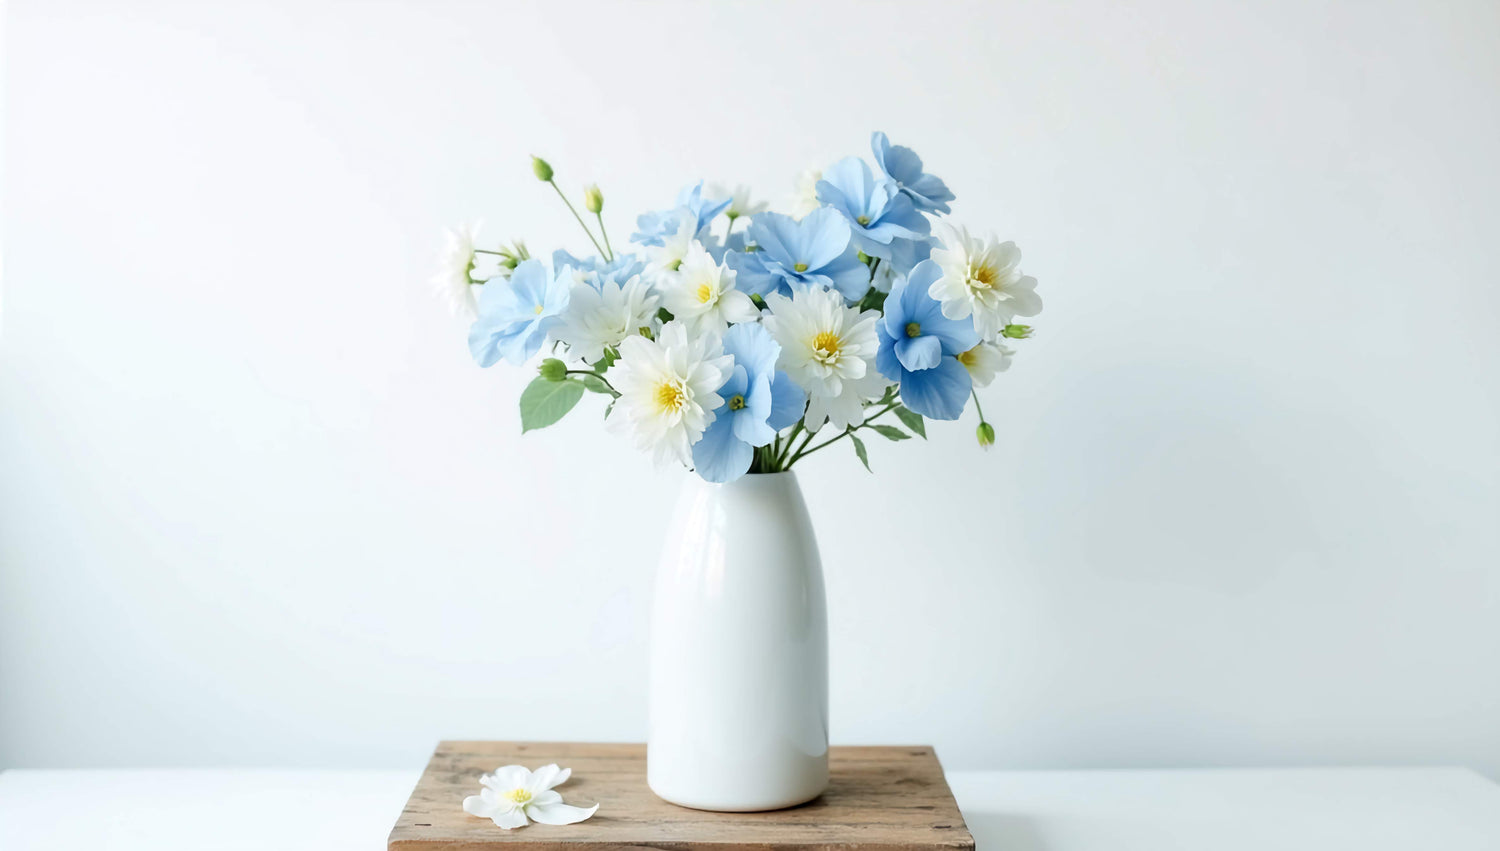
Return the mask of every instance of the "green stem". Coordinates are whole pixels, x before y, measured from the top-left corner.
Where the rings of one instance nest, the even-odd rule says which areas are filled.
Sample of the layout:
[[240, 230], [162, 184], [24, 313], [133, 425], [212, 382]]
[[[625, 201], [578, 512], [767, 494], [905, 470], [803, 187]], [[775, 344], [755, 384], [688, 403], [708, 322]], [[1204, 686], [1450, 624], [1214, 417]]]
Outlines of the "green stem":
[[981, 422], [985, 422], [986, 421], [982, 411], [982, 408], [975, 389], [971, 388], [971, 395], [975, 403], [977, 413]]
[[799, 419], [787, 436], [785, 445], [777, 455], [776, 462], [778, 467], [783, 469], [788, 455], [790, 455], [793, 443], [803, 428], [803, 421]]
[[505, 256], [503, 252], [479, 248], [472, 249], [477, 253], [483, 253], [498, 256]]
[[592, 370], [583, 370], [567, 369], [564, 375], [578, 375], [587, 376], [600, 380], [613, 394], [617, 398], [622, 395], [604, 376]]
[[607, 254], [606, 259], [613, 263], [614, 256], [602, 217], [602, 212], [595, 214], [598, 221]]
[[548, 180], [548, 182], [554, 189], [586, 233], [598, 252], [602, 255], [606, 254], [590, 230], [583, 219], [554, 180]]
[[900, 402], [893, 402], [867, 418], [859, 425], [846, 429], [838, 435], [808, 449], [807, 444], [811, 441], [812, 433], [810, 433], [808, 438], [786, 464], [788, 468], [803, 457], [834, 443], [843, 438], [851, 435], [858, 430], [866, 427], [875, 420], [894, 409]]

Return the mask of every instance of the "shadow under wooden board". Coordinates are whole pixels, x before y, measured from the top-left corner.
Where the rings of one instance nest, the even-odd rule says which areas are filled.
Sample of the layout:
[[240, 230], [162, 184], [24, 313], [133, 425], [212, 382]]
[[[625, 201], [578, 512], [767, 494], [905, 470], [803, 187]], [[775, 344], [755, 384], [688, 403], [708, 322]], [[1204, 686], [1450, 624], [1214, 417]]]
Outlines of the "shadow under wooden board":
[[[484, 851], [509, 847], [511, 851], [610, 851], [627, 848], [730, 851], [957, 851], [975, 847], [931, 746], [830, 748], [830, 786], [820, 798], [796, 808], [764, 813], [713, 813], [679, 807], [658, 799], [646, 784], [645, 746], [636, 744], [440, 742], [389, 837], [389, 851]], [[463, 798], [478, 793], [480, 776], [510, 763], [533, 769], [550, 762], [573, 770], [571, 779], [558, 788], [567, 803], [584, 806], [600, 803], [598, 814], [583, 823], [565, 826], [538, 825], [507, 831], [461, 810]]]

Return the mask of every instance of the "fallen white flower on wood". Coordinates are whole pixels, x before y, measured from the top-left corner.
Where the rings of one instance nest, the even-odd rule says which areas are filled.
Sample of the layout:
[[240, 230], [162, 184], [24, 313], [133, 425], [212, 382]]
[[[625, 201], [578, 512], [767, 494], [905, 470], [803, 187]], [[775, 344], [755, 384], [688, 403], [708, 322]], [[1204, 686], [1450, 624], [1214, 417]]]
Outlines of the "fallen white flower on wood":
[[588, 808], [577, 807], [563, 803], [561, 795], [553, 789], [568, 780], [571, 769], [561, 769], [555, 764], [548, 764], [533, 772], [520, 765], [507, 765], [481, 777], [482, 790], [479, 795], [466, 797], [463, 803], [464, 811], [475, 816], [489, 818], [499, 827], [509, 829], [526, 826], [530, 821], [554, 825], [574, 824], [590, 818], [598, 810], [598, 805]]

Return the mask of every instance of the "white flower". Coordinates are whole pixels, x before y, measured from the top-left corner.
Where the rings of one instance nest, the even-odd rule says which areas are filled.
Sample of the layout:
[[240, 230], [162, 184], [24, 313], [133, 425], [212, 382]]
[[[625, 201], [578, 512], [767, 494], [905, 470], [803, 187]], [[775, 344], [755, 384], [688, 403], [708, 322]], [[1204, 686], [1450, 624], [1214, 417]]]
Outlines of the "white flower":
[[818, 209], [822, 205], [817, 196], [817, 184], [822, 178], [822, 172], [818, 169], [804, 169], [797, 177], [795, 193], [793, 197], [791, 215], [795, 218], [800, 219]]
[[998, 372], [1006, 371], [1010, 366], [1014, 351], [1001, 344], [988, 342], [982, 342], [973, 348], [958, 355], [957, 358], [968, 371], [975, 386], [983, 388], [991, 383]]
[[1042, 299], [1035, 293], [1036, 279], [1022, 274], [1019, 269], [1021, 254], [1014, 242], [999, 243], [993, 236], [985, 241], [971, 237], [966, 230], [950, 229], [944, 247], [933, 247], [931, 258], [942, 270], [942, 276], [929, 287], [929, 295], [941, 302], [943, 315], [951, 319], [960, 319], [973, 314], [976, 330], [984, 340], [995, 340], [1004, 326], [1017, 316], [1034, 316], [1042, 310]]
[[770, 207], [766, 202], [750, 202], [750, 189], [747, 185], [741, 184], [736, 185], [732, 190], [722, 184], [712, 184], [708, 190], [708, 197], [717, 199], [730, 198], [731, 203], [726, 213], [731, 218], [737, 218], [741, 216], [752, 216], [765, 211]]
[[499, 827], [509, 829], [527, 826], [529, 820], [542, 824], [563, 825], [578, 823], [593, 816], [599, 807], [582, 808], [565, 804], [554, 788], [567, 780], [571, 773], [571, 769], [561, 769], [555, 764], [548, 764], [533, 772], [519, 765], [504, 766], [481, 778], [482, 789], [479, 795], [466, 797], [462, 805], [464, 811], [472, 815], [491, 819]]
[[471, 276], [475, 258], [475, 240], [482, 222], [476, 222], [470, 225], [461, 225], [446, 232], [446, 243], [439, 256], [438, 263], [439, 269], [428, 281], [436, 294], [447, 304], [454, 315], [467, 320], [473, 320], [477, 315], [477, 300], [473, 290], [474, 283]]
[[685, 208], [680, 215], [678, 229], [674, 234], [664, 237], [663, 245], [647, 247], [647, 253], [650, 261], [647, 268], [648, 275], [657, 280], [667, 273], [676, 271], [687, 257], [695, 241], [695, 233], [696, 217]]
[[658, 466], [673, 458], [691, 467], [691, 448], [715, 417], [714, 412], [724, 401], [715, 391], [725, 383], [733, 367], [733, 356], [724, 355], [717, 334], [689, 338], [684, 323], [673, 321], [663, 326], [655, 341], [634, 335], [620, 343], [620, 358], [607, 375], [620, 394], [605, 425], [613, 430], [632, 430], [638, 447], [650, 453]]
[[816, 431], [826, 420], [840, 430], [863, 421], [863, 400], [880, 396], [890, 382], [878, 373], [873, 362], [878, 348], [876, 326], [880, 313], [849, 308], [836, 290], [823, 288], [797, 288], [791, 298], [775, 292], [765, 297], [771, 314], [762, 321], [782, 349], [777, 365], [810, 395], [805, 424], [810, 431]]
[[604, 279], [598, 289], [587, 283], [575, 282], [572, 286], [568, 306], [562, 314], [562, 325], [553, 332], [555, 337], [569, 347], [570, 354], [589, 363], [597, 362], [603, 355], [605, 349], [614, 347], [643, 328], [655, 332], [659, 297], [637, 276], [633, 276], [622, 285], [613, 279]]
[[726, 265], [716, 264], [710, 254], [698, 243], [694, 243], [676, 273], [665, 273], [659, 286], [664, 307], [685, 324], [690, 335], [723, 334], [730, 323], [754, 321], [760, 314], [748, 295], [735, 288], [736, 273]]

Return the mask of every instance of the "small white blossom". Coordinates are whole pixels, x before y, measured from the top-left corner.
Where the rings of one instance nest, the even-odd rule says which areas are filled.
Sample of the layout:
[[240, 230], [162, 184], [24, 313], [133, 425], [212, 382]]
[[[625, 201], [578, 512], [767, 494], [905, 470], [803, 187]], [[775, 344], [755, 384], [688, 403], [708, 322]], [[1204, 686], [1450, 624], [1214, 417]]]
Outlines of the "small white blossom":
[[997, 340], [1004, 326], [1017, 316], [1035, 316], [1042, 310], [1042, 301], [1035, 291], [1037, 279], [1022, 275], [1019, 268], [1021, 253], [1014, 242], [999, 243], [994, 237], [983, 240], [971, 237], [967, 230], [950, 229], [943, 246], [933, 248], [931, 258], [942, 269], [942, 275], [929, 287], [929, 295], [940, 302], [944, 316], [957, 320], [973, 315], [976, 330], [985, 341]]
[[693, 243], [687, 256], [675, 273], [664, 273], [659, 286], [664, 307], [685, 324], [690, 335], [723, 334], [731, 323], [754, 321], [760, 314], [747, 294], [735, 288], [736, 273], [724, 264], [717, 264], [701, 245]]
[[732, 356], [724, 355], [718, 335], [689, 336], [682, 322], [665, 323], [655, 341], [635, 335], [624, 340], [619, 347], [620, 358], [607, 374], [620, 395], [605, 424], [613, 431], [631, 431], [639, 448], [650, 453], [658, 467], [673, 459], [691, 467], [691, 447], [715, 418], [715, 411], [724, 401], [716, 391], [725, 383], [735, 363]]
[[598, 810], [598, 806], [583, 808], [563, 803], [562, 796], [553, 789], [567, 780], [571, 773], [571, 769], [561, 769], [555, 764], [548, 764], [533, 772], [519, 765], [504, 766], [481, 777], [482, 788], [479, 795], [466, 797], [461, 806], [470, 815], [491, 819], [500, 828], [511, 829], [526, 826], [530, 821], [552, 825], [574, 824], [590, 818]]
[[790, 298], [776, 292], [765, 297], [771, 313], [762, 321], [782, 349], [777, 365], [810, 395], [804, 425], [813, 432], [829, 421], [838, 431], [863, 421], [863, 401], [880, 396], [890, 382], [877, 372], [874, 361], [878, 346], [876, 326], [880, 313], [847, 307], [839, 292], [824, 288], [798, 288]]
[[973, 348], [959, 354], [957, 358], [969, 372], [974, 385], [981, 388], [986, 387], [992, 382], [996, 374], [1009, 369], [1015, 351], [999, 343], [982, 342]]
[[661, 246], [653, 246], [646, 249], [650, 261], [647, 268], [647, 274], [657, 281], [667, 274], [677, 271], [690, 252], [695, 242], [695, 234], [696, 218], [685, 208], [679, 216], [679, 224], [675, 233], [665, 237]]
[[817, 184], [822, 178], [822, 171], [818, 169], [805, 169], [797, 176], [795, 193], [792, 200], [791, 215], [795, 218], [800, 219], [818, 209], [822, 205], [817, 196]]
[[554, 331], [554, 336], [569, 347], [569, 354], [591, 364], [602, 358], [605, 349], [617, 346], [629, 336], [640, 333], [643, 328], [654, 333], [658, 323], [659, 297], [637, 276], [632, 276], [623, 285], [612, 279], [604, 279], [598, 289], [586, 282], [574, 282], [568, 305], [562, 315], [563, 325]]
[[753, 216], [767, 210], [770, 206], [765, 202], [751, 202], [750, 197], [750, 188], [744, 184], [738, 184], [732, 190], [723, 184], [713, 184], [708, 189], [708, 197], [719, 199], [730, 198], [732, 202], [726, 212], [730, 218], [737, 218], [743, 216]]
[[475, 242], [481, 221], [449, 229], [446, 234], [446, 243], [438, 258], [438, 270], [428, 281], [433, 290], [449, 307], [456, 317], [472, 321], [477, 315], [477, 299], [474, 293], [474, 282], [471, 277], [475, 258]]

